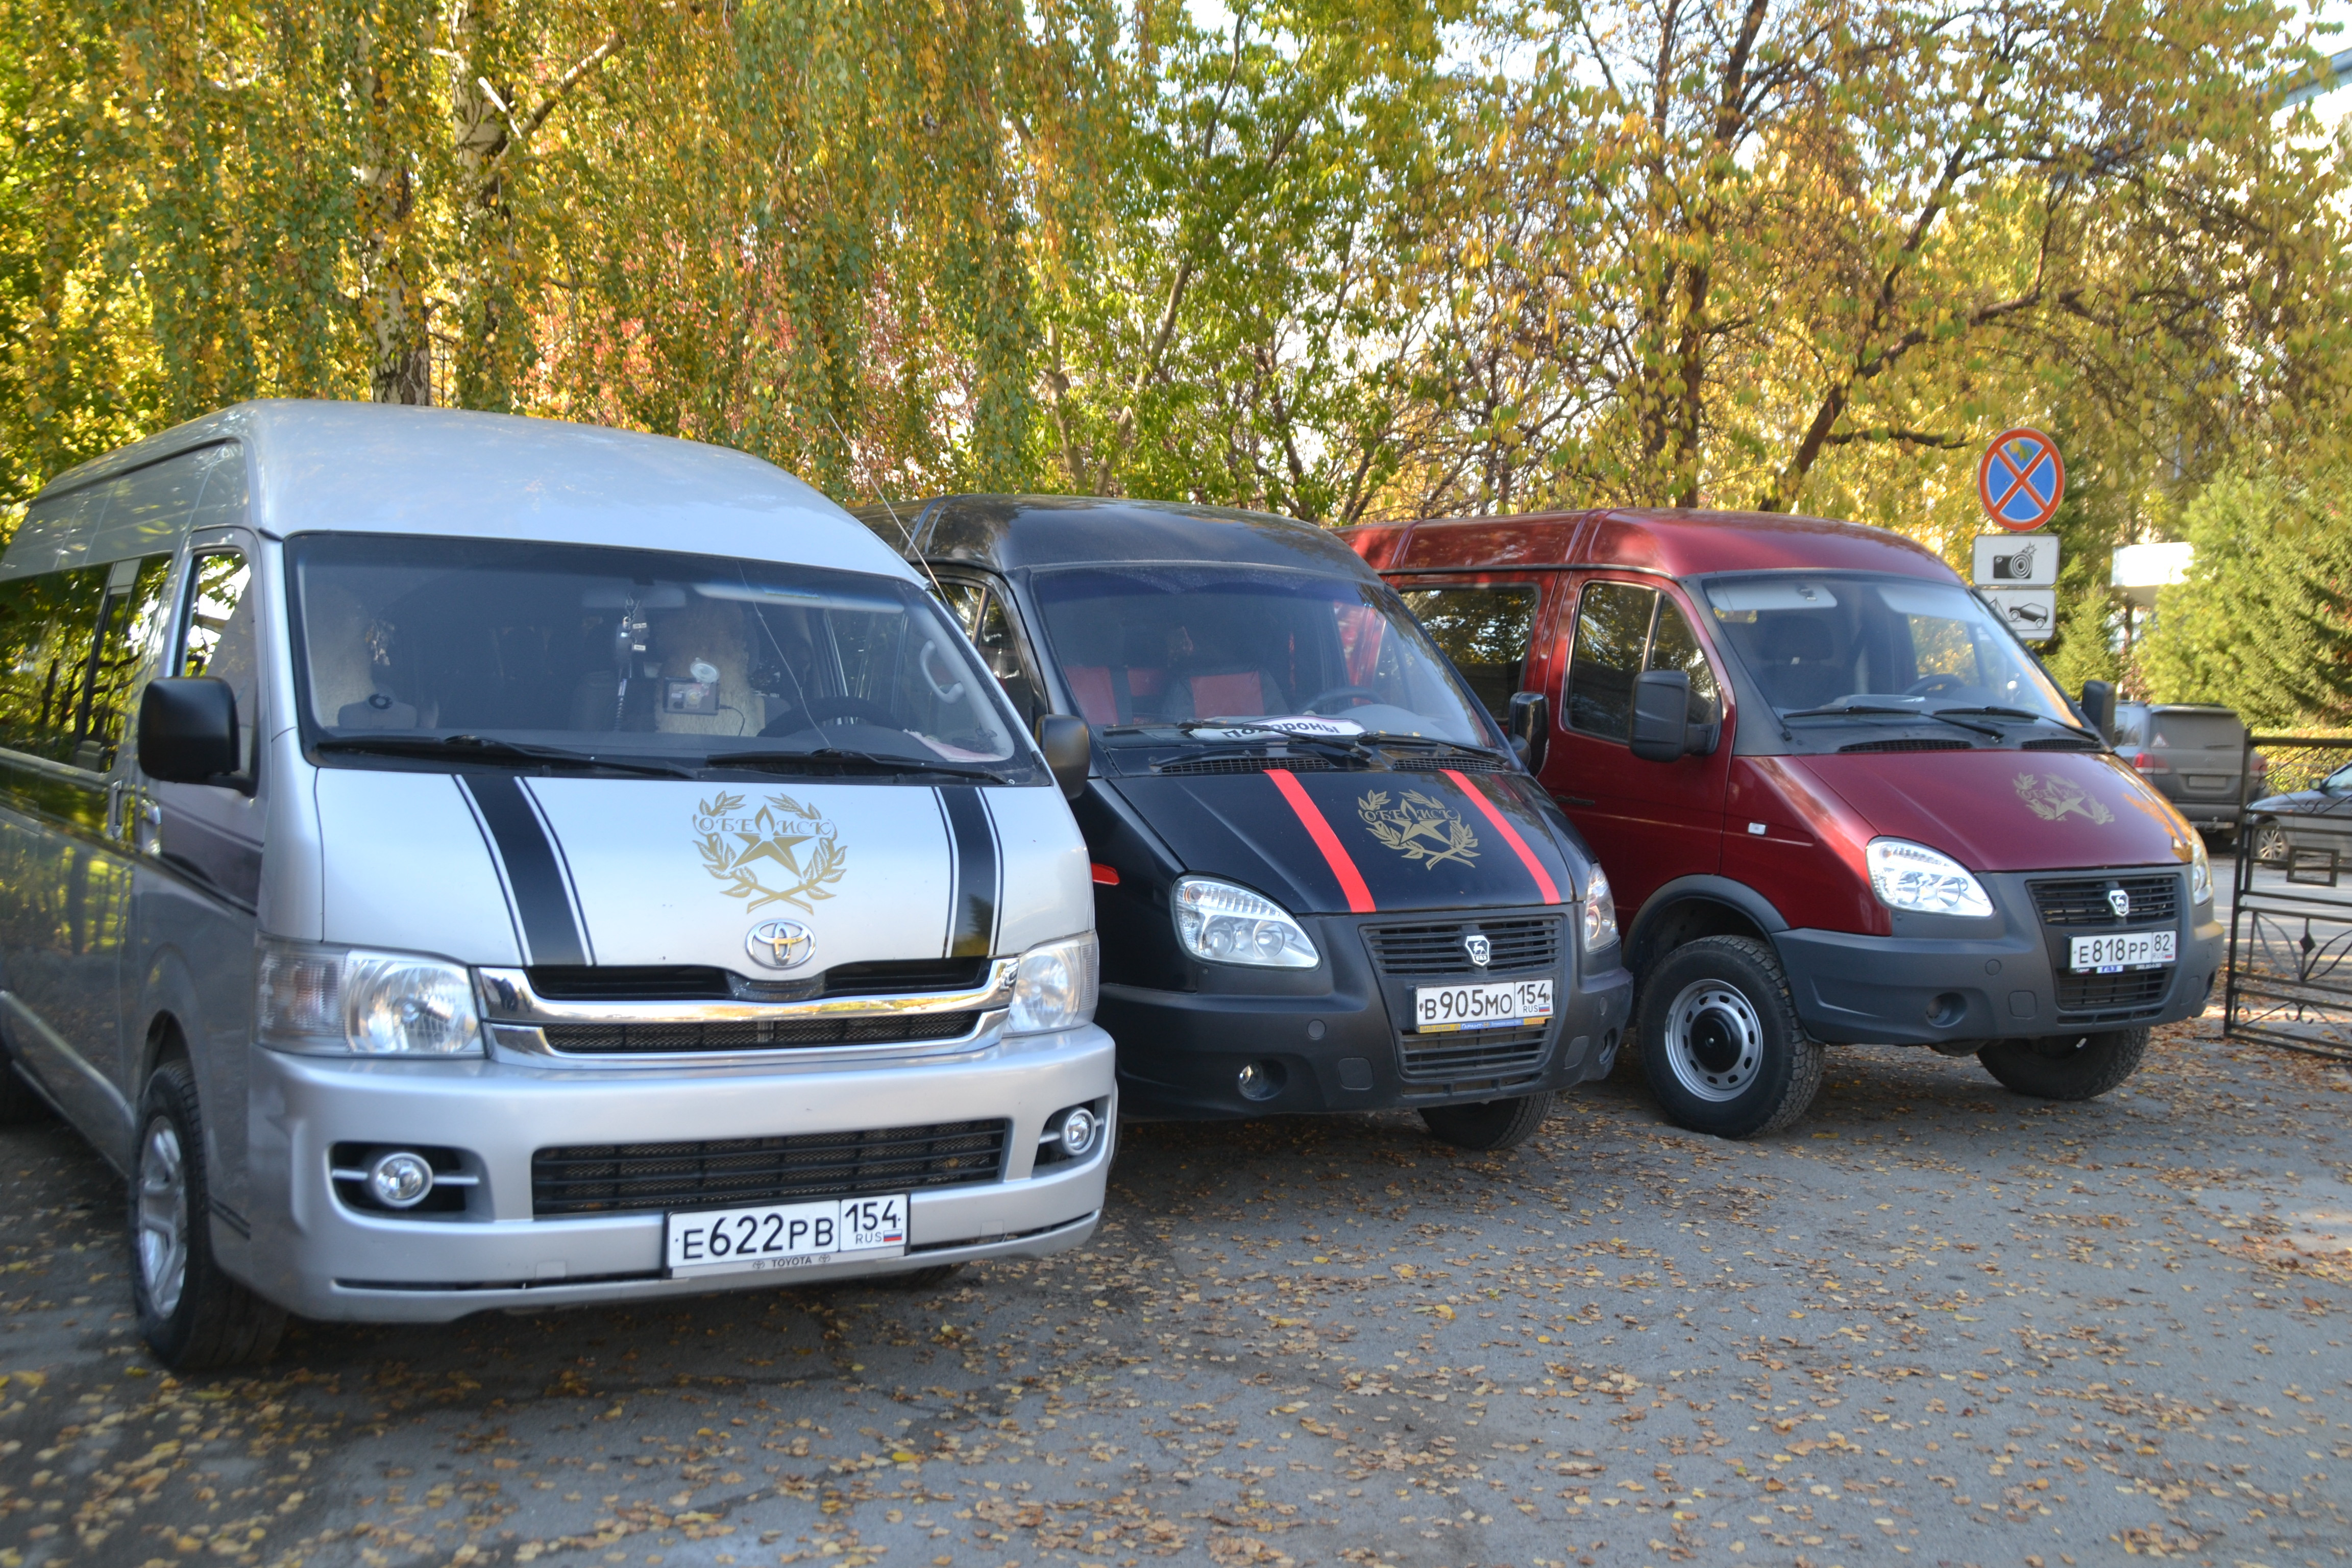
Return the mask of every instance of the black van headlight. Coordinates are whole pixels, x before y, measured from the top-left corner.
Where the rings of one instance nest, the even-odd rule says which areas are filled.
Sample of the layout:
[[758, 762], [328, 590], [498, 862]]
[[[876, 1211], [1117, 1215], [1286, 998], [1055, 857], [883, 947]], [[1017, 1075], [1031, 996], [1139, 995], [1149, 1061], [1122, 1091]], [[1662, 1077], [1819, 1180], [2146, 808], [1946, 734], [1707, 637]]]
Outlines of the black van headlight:
[[1209, 962], [1283, 968], [1315, 968], [1320, 955], [1309, 937], [1285, 909], [1248, 889], [1213, 878], [1184, 876], [1176, 882], [1171, 904], [1179, 942], [1191, 955]]
[[1593, 953], [1619, 941], [1619, 932], [1612, 892], [1605, 872], [1595, 863], [1588, 886], [1582, 911], [1582, 945], [1585, 952]]
[[317, 1054], [442, 1058], [482, 1054], [482, 1033], [470, 973], [462, 965], [424, 955], [352, 949], [263, 939], [257, 971], [256, 1019], [259, 1043], [276, 1049]]

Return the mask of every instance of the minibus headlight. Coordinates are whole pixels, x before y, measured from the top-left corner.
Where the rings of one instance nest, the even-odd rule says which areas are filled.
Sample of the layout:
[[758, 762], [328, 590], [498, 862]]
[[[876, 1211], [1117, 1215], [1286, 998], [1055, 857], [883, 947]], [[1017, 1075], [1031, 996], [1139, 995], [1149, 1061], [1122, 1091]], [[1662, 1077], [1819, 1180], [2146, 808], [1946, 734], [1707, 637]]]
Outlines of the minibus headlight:
[[1867, 844], [1865, 858], [1871, 885], [1877, 898], [1889, 908], [1923, 913], [1980, 918], [1993, 914], [1990, 900], [1976, 878], [1955, 859], [1923, 846], [1894, 838], [1877, 838]]
[[1320, 962], [1314, 943], [1285, 909], [1250, 889], [1210, 877], [1185, 877], [1177, 881], [1172, 904], [1176, 929], [1182, 947], [1192, 955], [1207, 962], [1283, 968], [1313, 968]]
[[1617, 942], [1619, 937], [1613, 895], [1604, 871], [1595, 864], [1584, 902], [1582, 922], [1582, 943], [1585, 952], [1596, 952]]
[[2189, 836], [2192, 852], [2191, 868], [2192, 905], [2202, 905], [2211, 902], [2214, 893], [2212, 871], [2209, 855], [2201, 835], [2192, 828]]
[[425, 956], [264, 941], [257, 975], [257, 1026], [260, 1043], [278, 1049], [321, 1054], [443, 1057], [480, 1054], [483, 1037], [470, 975], [463, 966]]
[[1055, 1031], [1079, 1026], [1091, 1021], [1097, 1006], [1099, 966], [1097, 936], [1093, 932], [1037, 945], [1022, 954], [1006, 1027], [1007, 1034], [1021, 1035]]

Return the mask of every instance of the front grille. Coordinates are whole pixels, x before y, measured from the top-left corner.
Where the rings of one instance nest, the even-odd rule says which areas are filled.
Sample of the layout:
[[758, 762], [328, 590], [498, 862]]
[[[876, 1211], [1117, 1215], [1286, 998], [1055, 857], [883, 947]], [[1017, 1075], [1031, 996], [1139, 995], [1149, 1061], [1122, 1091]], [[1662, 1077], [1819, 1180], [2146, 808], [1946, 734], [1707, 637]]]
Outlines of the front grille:
[[1205, 758], [1177, 761], [1160, 765], [1154, 771], [1161, 775], [1262, 773], [1269, 771], [1331, 771], [1335, 765], [1329, 759], [1318, 756], [1274, 755], [1262, 756]]
[[779, 1203], [806, 1198], [866, 1195], [985, 1184], [1000, 1180], [1010, 1122], [998, 1119], [882, 1130], [706, 1142], [576, 1146], [538, 1150], [531, 1158], [535, 1217]]
[[[2030, 889], [2038, 915], [2045, 925], [2063, 928], [2151, 927], [2175, 923], [2179, 908], [2179, 878], [2173, 874], [2112, 878], [2089, 878], [2031, 882]], [[2107, 899], [2110, 889], [2119, 889], [2128, 895], [2130, 914], [2119, 921]]]
[[2057, 1007], [2062, 1014], [2126, 1013], [2149, 1007], [2162, 1001], [2171, 978], [2172, 966], [2108, 974], [2060, 973], [2057, 981]]
[[[1452, 920], [1365, 928], [1364, 933], [1378, 968], [1391, 975], [1439, 975], [1496, 973], [1556, 966], [1561, 951], [1563, 922], [1558, 916], [1509, 919]], [[1484, 971], [1471, 962], [1462, 939], [1472, 931], [1486, 934], [1491, 948], [1490, 961]]]
[[568, 1002], [727, 1000], [740, 994], [751, 998], [798, 1000], [807, 997], [887, 994], [970, 989], [982, 984], [990, 961], [985, 958], [923, 959], [844, 963], [805, 981], [765, 982], [740, 980], [723, 969], [708, 966], [539, 965], [526, 971], [533, 992], [544, 1000]]
[[1972, 749], [1970, 742], [1950, 738], [1906, 738], [1872, 741], [1853, 743], [1840, 747], [1841, 753], [1865, 752], [1933, 752]]
[[917, 1015], [664, 1023], [550, 1024], [541, 1028], [550, 1050], [573, 1055], [721, 1052], [785, 1049], [843, 1045], [908, 1044], [955, 1038], [971, 1030], [979, 1015], [966, 1011]]
[[1530, 1074], [1542, 1065], [1549, 1024], [1528, 1028], [1426, 1036], [1404, 1035], [1400, 1039], [1401, 1074], [1405, 1079], [1421, 1082], [1505, 1079]]

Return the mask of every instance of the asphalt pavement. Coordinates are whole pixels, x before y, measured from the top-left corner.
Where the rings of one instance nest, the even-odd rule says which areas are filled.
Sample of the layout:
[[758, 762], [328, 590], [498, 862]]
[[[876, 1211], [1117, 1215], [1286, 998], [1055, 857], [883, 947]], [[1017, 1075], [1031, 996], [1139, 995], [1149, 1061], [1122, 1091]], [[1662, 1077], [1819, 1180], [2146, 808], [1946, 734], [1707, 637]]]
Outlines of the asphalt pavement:
[[1690, 1137], [1664, 1124], [1634, 1072], [1566, 1100], [1538, 1142], [1499, 1158], [1449, 1152], [1401, 1116], [1124, 1129], [1106, 1223], [1088, 1248], [1045, 1263], [989, 1265], [926, 1293], [856, 1286], [724, 1297], [658, 1309], [484, 1317], [437, 1329], [300, 1325], [260, 1375], [173, 1378], [145, 1358], [127, 1318], [120, 1181], [55, 1124], [0, 1130], [0, 1564], [736, 1564], [1140, 1568], [1146, 1563], [1408, 1565], [2002, 1563], [2043, 1568], [2148, 1559], [2317, 1568], [2351, 1553], [2352, 1074], [2310, 1059], [2222, 1045], [2210, 1022], [2165, 1030], [2141, 1075], [2105, 1100], [2056, 1107], [2011, 1096], [1971, 1062], [1891, 1049], [1840, 1052], [1812, 1118], [1789, 1135], [1745, 1145]]

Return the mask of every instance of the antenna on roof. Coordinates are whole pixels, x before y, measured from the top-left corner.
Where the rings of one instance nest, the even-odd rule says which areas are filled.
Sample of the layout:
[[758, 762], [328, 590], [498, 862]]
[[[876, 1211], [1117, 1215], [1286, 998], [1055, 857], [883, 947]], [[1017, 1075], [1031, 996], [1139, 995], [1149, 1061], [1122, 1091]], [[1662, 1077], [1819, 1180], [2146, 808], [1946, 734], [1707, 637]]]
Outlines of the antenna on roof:
[[[943, 586], [927, 562], [917, 550], [911, 533], [888, 500], [877, 487], [877, 500], [904, 538], [908, 553], [929, 579], [936, 594], [943, 604], [948, 602]], [[845, 457], [851, 454], [851, 442], [829, 407], [822, 410], [843, 443]]]

